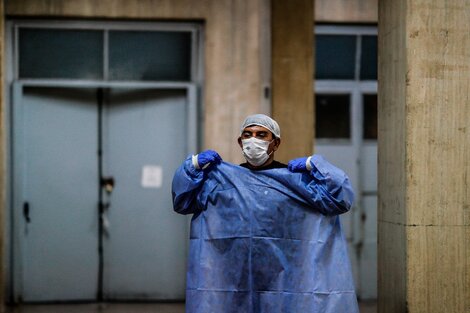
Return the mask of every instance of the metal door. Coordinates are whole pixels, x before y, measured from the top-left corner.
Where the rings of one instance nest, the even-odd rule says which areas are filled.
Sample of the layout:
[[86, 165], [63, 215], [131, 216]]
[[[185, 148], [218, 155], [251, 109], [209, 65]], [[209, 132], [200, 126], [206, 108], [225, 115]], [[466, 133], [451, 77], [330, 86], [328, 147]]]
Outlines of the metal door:
[[104, 289], [105, 297], [111, 299], [163, 299], [167, 300], [184, 299], [187, 231], [187, 223], [173, 212], [171, 198], [171, 182], [173, 173], [187, 154], [188, 110], [186, 90], [126, 90], [110, 89], [104, 109], [103, 138], [103, 169], [105, 177], [114, 177], [115, 184], [112, 193], [107, 196], [110, 202], [105, 218], [109, 221], [104, 242]]
[[19, 242], [13, 246], [19, 249], [15, 255], [15, 297], [24, 301], [89, 300], [96, 298], [98, 265], [97, 243], [98, 231], [96, 213], [98, 199], [96, 155], [97, 147], [97, 128], [96, 91], [84, 89], [45, 88], [24, 88], [16, 87], [15, 91], [14, 118], [14, 186], [15, 202], [14, 207], [15, 229]]
[[108, 299], [129, 300], [175, 300], [184, 298], [187, 222], [172, 213], [170, 185], [172, 174], [189, 149], [194, 149], [195, 135], [194, 88], [168, 89], [141, 89], [53, 88], [23, 87], [17, 84], [15, 88], [13, 153], [14, 157], [14, 245], [14, 295], [16, 300], [28, 302], [94, 300]]

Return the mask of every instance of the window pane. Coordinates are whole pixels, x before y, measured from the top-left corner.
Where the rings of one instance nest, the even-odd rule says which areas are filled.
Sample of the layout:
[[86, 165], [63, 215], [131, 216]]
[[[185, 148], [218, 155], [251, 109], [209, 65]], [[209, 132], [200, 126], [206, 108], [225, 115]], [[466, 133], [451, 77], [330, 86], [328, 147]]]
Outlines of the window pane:
[[160, 32], [138, 31], [111, 31], [109, 35], [109, 78], [113, 80], [157, 80], [186, 81], [190, 80], [191, 32]]
[[342, 95], [332, 95], [323, 94], [319, 95], [316, 95], [316, 138], [343, 138], [350, 139], [350, 97], [348, 94]]
[[80, 30], [34, 29], [22, 28], [19, 33], [19, 74], [20, 78], [69, 78], [92, 79], [101, 79], [103, 67], [103, 35], [102, 31]]
[[355, 66], [356, 36], [338, 35], [316, 35], [316, 73], [315, 77], [318, 79], [354, 79]]
[[377, 36], [362, 36], [361, 62], [360, 67], [361, 67], [360, 74], [360, 80], [376, 80], [377, 78]]
[[375, 94], [373, 95], [364, 95], [363, 98], [364, 107], [363, 114], [363, 135], [364, 139], [377, 139], [377, 95]]

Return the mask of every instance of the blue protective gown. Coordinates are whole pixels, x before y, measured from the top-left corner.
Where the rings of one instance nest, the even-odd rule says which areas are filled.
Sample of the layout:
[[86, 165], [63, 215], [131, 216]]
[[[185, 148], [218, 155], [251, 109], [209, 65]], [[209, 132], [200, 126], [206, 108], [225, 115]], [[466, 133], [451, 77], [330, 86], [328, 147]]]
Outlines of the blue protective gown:
[[353, 193], [348, 178], [343, 171], [335, 167], [318, 155], [313, 155], [311, 163], [314, 169], [309, 173], [292, 173], [286, 168], [255, 171], [224, 162], [205, 172], [194, 168], [190, 157], [177, 169], [172, 183], [174, 210], [182, 214], [193, 214], [191, 225], [186, 297], [186, 313], [325, 313], [358, 312], [358, 308], [347, 248], [338, 215], [349, 210], [353, 201]]

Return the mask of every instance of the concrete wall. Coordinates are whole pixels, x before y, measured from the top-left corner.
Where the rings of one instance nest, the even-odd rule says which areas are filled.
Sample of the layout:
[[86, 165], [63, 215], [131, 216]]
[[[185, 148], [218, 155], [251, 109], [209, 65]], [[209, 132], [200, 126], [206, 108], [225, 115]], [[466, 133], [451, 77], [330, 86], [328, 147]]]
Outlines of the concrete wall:
[[431, 2], [424, 0], [382, 0], [380, 4], [379, 41], [379, 165], [379, 312], [470, 312], [470, 95], [470, 26], [469, 22], [470, 6], [467, 0], [439, 0]]
[[315, 0], [315, 12], [314, 14], [316, 23], [377, 23], [378, 19], [378, 4], [379, 0]]
[[381, 0], [380, 5], [380, 18], [378, 42], [379, 55], [378, 60], [378, 106], [378, 209], [378, 283], [379, 313], [386, 309], [390, 312], [405, 312], [406, 302], [406, 242], [405, 231], [406, 215], [406, 106], [406, 84], [405, 80], [407, 68], [406, 57], [406, 39], [404, 17], [401, 13], [405, 11], [406, 0], [397, 0], [385, 1]]

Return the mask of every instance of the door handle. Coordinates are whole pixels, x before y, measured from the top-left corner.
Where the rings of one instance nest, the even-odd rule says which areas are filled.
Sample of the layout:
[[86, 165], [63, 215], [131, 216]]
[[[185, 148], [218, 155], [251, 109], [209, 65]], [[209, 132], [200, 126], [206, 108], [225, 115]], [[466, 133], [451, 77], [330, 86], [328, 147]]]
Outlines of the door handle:
[[105, 188], [104, 189], [107, 195], [108, 202], [104, 202], [102, 198], [100, 198], [100, 205], [99, 203], [100, 211], [100, 222], [102, 227], [103, 233], [106, 237], [109, 237], [109, 221], [105, 213], [110, 207], [110, 201], [109, 203], [110, 196], [114, 188], [115, 182], [114, 178], [110, 176], [108, 177], [101, 177], [101, 188]]
[[109, 195], [113, 190], [115, 183], [114, 177], [102, 177], [101, 180], [101, 185], [105, 190]]
[[27, 223], [30, 223], [31, 222], [30, 215], [30, 211], [29, 202], [24, 202], [23, 205], [23, 214], [25, 219]]

